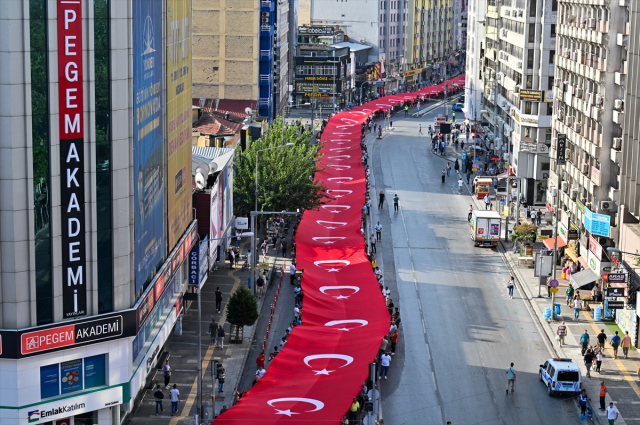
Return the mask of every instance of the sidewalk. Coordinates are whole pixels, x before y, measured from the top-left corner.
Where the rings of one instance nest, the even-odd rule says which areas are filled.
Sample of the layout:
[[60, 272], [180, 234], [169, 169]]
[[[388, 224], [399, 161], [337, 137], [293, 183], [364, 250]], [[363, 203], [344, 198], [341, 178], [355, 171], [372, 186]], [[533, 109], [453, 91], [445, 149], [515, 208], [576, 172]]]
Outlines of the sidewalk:
[[[182, 317], [182, 335], [173, 334], [165, 346], [172, 371], [170, 386], [176, 384], [180, 394], [180, 402], [177, 415], [171, 416], [171, 405], [168, 390], [164, 389], [164, 413], [155, 414], [155, 401], [152, 388], [147, 389], [142, 399], [127, 418], [125, 423], [149, 425], [163, 424], [176, 425], [193, 425], [197, 411], [197, 331], [202, 333], [202, 387], [203, 417], [200, 423], [209, 423], [213, 420], [212, 399], [211, 360], [219, 360], [225, 368], [226, 376], [223, 393], [218, 393], [216, 388], [215, 413], [219, 412], [223, 405], [232, 406], [234, 397], [256, 329], [256, 325], [244, 328], [244, 336], [242, 344], [228, 344], [230, 325], [226, 320], [226, 304], [232, 294], [242, 285], [247, 285], [251, 270], [243, 270], [239, 267], [230, 270], [228, 261], [220, 261], [218, 270], [210, 271], [207, 281], [203, 287], [201, 298], [202, 311], [200, 325], [197, 320], [197, 305], [194, 301]], [[218, 325], [222, 325], [226, 332], [224, 349], [212, 344], [207, 330], [212, 320]], [[221, 313], [215, 312], [215, 291], [219, 286], [223, 294]], [[250, 246], [250, 239], [244, 238], [241, 244], [241, 253], [246, 253]], [[157, 370], [153, 380], [163, 385], [163, 370]], [[266, 260], [271, 264], [275, 263], [275, 257], [268, 255]], [[261, 309], [263, 297], [258, 302]], [[273, 276], [273, 266], [269, 273]], [[274, 252], [270, 248], [269, 255]]]

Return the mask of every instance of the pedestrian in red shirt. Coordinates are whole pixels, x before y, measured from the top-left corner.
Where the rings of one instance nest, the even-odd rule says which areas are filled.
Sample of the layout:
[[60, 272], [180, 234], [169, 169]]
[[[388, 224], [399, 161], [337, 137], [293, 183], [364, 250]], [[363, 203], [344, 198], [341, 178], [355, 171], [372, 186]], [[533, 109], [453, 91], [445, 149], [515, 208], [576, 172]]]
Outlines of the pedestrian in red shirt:
[[395, 355], [396, 346], [398, 339], [398, 334], [397, 327], [396, 329], [391, 337], [391, 355]]
[[261, 352], [257, 359], [256, 358], [257, 368], [264, 367], [265, 363], [265, 359], [264, 352]]

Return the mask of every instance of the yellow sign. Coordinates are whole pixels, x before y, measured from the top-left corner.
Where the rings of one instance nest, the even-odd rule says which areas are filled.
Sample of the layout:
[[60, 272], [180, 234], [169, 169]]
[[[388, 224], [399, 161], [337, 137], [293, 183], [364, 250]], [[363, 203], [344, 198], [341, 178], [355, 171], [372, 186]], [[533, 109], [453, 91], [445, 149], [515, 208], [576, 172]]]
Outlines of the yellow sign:
[[422, 72], [422, 68], [414, 70], [407, 71], [406, 70], [404, 74], [406, 78], [407, 77], [413, 76]]
[[166, 57], [167, 65], [167, 112], [168, 164], [167, 185], [168, 233], [169, 251], [171, 251], [186, 229], [192, 218], [191, 178], [192, 150], [191, 146], [192, 128], [191, 116], [192, 102], [192, 73], [191, 12], [192, 0], [167, 0], [167, 53]]
[[555, 287], [557, 288], [549, 288], [549, 292], [555, 293], [559, 291], [559, 288]]

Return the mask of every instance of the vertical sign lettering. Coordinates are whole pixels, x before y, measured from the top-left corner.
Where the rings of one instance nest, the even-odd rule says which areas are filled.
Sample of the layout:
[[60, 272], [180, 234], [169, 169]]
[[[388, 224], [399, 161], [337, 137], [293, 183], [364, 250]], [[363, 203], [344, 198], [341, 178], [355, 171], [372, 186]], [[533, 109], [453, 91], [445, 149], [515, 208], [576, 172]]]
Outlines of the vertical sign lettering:
[[84, 137], [83, 114], [82, 9], [80, 0], [57, 0], [58, 52], [60, 153], [62, 256], [63, 308], [63, 317], [68, 318], [86, 315], [86, 257], [84, 183]]

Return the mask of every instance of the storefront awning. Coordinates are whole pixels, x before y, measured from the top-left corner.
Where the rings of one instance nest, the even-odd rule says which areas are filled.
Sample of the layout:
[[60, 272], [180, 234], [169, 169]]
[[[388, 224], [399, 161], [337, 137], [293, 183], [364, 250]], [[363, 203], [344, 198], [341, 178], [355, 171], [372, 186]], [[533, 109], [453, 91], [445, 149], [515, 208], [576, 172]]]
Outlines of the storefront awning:
[[[544, 245], [549, 249], [554, 249], [554, 239], [552, 238], [548, 238], [543, 241]], [[557, 248], [559, 249], [566, 246], [566, 243], [558, 236], [556, 237], [557, 243]]]
[[574, 289], [578, 289], [584, 286], [594, 282], [598, 280], [600, 277], [589, 268], [587, 268], [577, 273], [571, 274], [570, 279], [570, 284]]
[[581, 255], [578, 259], [578, 261], [582, 266], [584, 269], [589, 268], [588, 262], [586, 258], [582, 256]]

